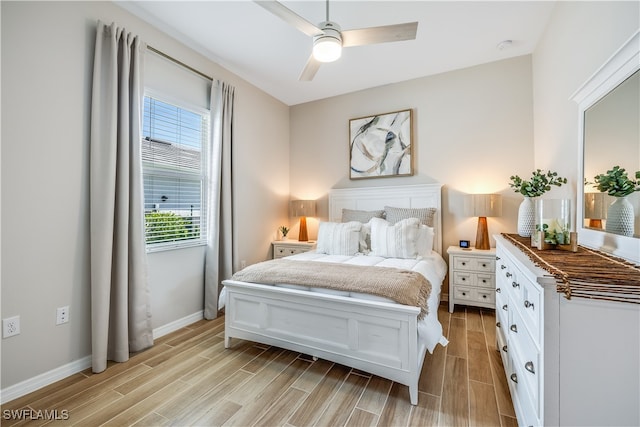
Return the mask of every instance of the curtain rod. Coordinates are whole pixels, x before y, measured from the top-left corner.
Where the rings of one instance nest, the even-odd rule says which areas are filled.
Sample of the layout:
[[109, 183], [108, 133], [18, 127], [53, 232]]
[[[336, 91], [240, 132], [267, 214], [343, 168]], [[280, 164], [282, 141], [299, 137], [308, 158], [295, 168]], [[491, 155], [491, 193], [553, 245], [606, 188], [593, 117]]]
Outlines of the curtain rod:
[[213, 78], [205, 74], [178, 60], [159, 50], [151, 46], [147, 45], [147, 50], [151, 51], [175, 63], [204, 78], [210, 80], [208, 81], [213, 81]]

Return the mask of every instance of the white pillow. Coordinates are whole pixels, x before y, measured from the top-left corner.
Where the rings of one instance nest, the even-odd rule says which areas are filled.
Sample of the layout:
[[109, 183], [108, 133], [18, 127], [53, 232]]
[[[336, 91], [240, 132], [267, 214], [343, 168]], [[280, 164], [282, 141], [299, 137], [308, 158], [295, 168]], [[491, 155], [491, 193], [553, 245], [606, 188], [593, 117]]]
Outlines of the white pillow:
[[421, 224], [418, 231], [417, 238], [417, 252], [418, 256], [425, 257], [430, 256], [433, 248], [434, 234], [434, 228]]
[[359, 251], [360, 231], [363, 224], [354, 221], [343, 223], [320, 222], [318, 232], [316, 252], [334, 255], [354, 255]]
[[418, 253], [416, 241], [417, 241], [420, 220], [416, 218], [410, 218], [400, 221], [393, 225], [386, 221], [378, 218], [372, 218], [370, 222], [371, 224], [371, 253], [376, 256], [391, 258], [416, 258]]

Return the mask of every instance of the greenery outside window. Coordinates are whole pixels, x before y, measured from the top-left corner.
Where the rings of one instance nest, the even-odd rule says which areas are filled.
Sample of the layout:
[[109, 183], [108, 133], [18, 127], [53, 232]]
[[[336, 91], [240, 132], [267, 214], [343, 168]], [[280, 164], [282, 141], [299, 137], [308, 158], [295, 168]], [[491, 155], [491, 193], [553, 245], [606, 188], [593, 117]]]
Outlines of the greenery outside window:
[[142, 155], [144, 190], [145, 228], [147, 251], [151, 251], [206, 244], [206, 213], [207, 215], [205, 153], [208, 152], [209, 112], [193, 109], [148, 96], [144, 96]]

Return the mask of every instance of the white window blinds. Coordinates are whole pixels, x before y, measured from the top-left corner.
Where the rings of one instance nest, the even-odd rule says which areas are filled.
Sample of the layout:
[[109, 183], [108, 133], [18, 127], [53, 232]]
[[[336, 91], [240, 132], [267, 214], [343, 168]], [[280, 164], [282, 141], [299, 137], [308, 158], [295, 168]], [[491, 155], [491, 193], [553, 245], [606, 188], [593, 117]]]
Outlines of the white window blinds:
[[149, 96], [144, 97], [142, 154], [144, 187], [145, 226], [147, 247], [148, 251], [186, 246], [206, 244], [206, 223], [207, 205], [204, 190], [206, 177], [203, 153], [207, 152], [209, 121], [209, 111], [190, 109]]

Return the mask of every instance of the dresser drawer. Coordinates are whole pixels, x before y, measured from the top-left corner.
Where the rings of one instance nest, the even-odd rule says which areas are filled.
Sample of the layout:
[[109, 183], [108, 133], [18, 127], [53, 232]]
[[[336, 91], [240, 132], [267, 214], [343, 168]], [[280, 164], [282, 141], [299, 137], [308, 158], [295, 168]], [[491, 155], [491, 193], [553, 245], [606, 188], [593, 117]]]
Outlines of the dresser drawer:
[[520, 310], [514, 309], [509, 312], [508, 344], [511, 351], [512, 366], [518, 370], [519, 385], [526, 387], [532, 400], [532, 406], [537, 416], [539, 416], [540, 406], [540, 372], [541, 356], [537, 345], [524, 325], [525, 323], [521, 316]]
[[523, 319], [536, 342], [540, 342], [542, 337], [542, 320], [541, 322], [543, 306], [542, 297], [540, 288], [528, 280], [524, 280], [522, 283], [522, 294], [521, 299], [522, 303], [520, 311], [521, 311]]

